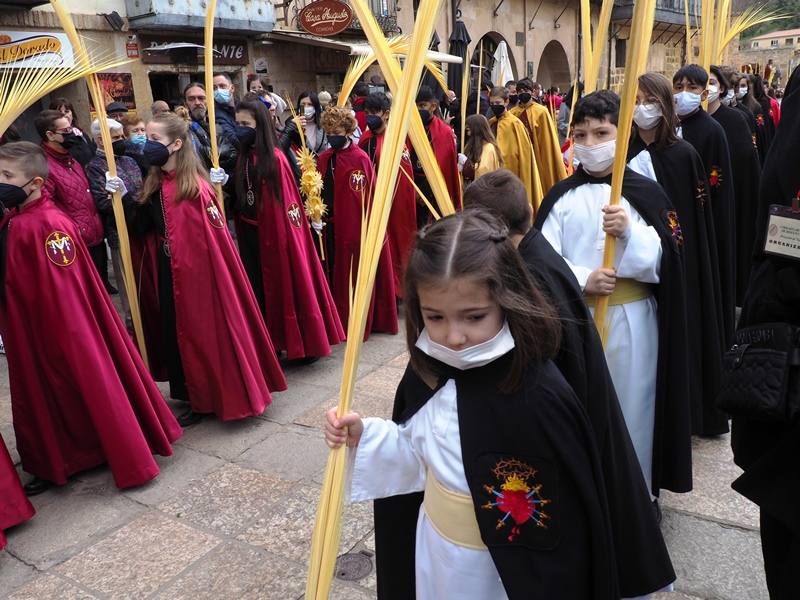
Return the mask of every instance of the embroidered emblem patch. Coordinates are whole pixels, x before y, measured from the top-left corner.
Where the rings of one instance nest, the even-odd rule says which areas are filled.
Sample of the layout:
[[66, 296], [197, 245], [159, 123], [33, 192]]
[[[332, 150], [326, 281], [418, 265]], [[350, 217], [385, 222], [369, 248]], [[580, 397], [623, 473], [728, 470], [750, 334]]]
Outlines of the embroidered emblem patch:
[[709, 176], [709, 183], [712, 188], [717, 188], [723, 181], [721, 168], [717, 166], [712, 166]]
[[545, 512], [545, 508], [551, 501], [543, 496], [543, 485], [536, 482], [537, 469], [517, 459], [510, 458], [498, 460], [492, 472], [500, 485], [484, 485], [484, 489], [491, 498], [481, 508], [490, 511], [498, 511], [500, 515], [496, 524], [496, 530], [508, 529], [507, 541], [512, 542], [521, 534], [522, 527], [529, 526], [547, 529], [546, 521], [551, 517]]
[[762, 126], [764, 126], [764, 122], [765, 123], [763, 114], [758, 114], [757, 116], [756, 114], [756, 119], [757, 125]]
[[683, 244], [684, 240], [681, 226], [678, 217], [677, 212], [673, 210], [667, 210], [664, 214], [665, 223], [670, 230], [672, 237], [680, 248]]
[[295, 228], [300, 228], [302, 223], [301, 217], [302, 213], [300, 208], [297, 203], [291, 203], [287, 210], [287, 215], [290, 222]]
[[706, 187], [703, 181], [698, 181], [696, 188], [696, 199], [700, 207], [704, 208], [706, 203], [708, 199], [708, 195]]
[[64, 232], [59, 231], [55, 231], [48, 236], [45, 242], [45, 249], [47, 257], [53, 264], [64, 267], [71, 265], [75, 261], [76, 255], [76, 247], [70, 235]]
[[366, 179], [366, 175], [363, 170], [355, 170], [350, 173], [349, 182], [350, 188], [355, 192], [360, 192], [364, 191], [365, 187]]
[[755, 133], [753, 133], [751, 134], [753, 146], [757, 148], [757, 137]]
[[219, 228], [224, 228], [224, 222], [220, 211], [218, 207], [214, 201], [210, 200], [205, 204], [205, 210], [209, 220], [214, 227]]

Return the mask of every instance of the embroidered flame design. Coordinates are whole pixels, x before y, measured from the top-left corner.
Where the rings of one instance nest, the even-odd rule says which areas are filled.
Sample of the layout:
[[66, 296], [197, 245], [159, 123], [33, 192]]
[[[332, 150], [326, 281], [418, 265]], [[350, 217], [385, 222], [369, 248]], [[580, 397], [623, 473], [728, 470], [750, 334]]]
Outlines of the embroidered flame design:
[[485, 510], [499, 510], [503, 515], [497, 522], [496, 529], [503, 529], [511, 519], [511, 530], [507, 540], [511, 542], [522, 533], [521, 527], [529, 522], [535, 523], [536, 527], [547, 528], [545, 521], [551, 517], [542, 509], [552, 501], [543, 497], [541, 493], [542, 484], [530, 485], [529, 481], [535, 477], [537, 471], [525, 463], [515, 459], [505, 459], [498, 462], [493, 471], [497, 479], [502, 481], [499, 492], [494, 486], [485, 485], [484, 489], [492, 498], [481, 507]]
[[713, 187], [718, 187], [722, 181], [721, 170], [718, 166], [712, 166], [711, 171], [709, 177], [709, 184]]

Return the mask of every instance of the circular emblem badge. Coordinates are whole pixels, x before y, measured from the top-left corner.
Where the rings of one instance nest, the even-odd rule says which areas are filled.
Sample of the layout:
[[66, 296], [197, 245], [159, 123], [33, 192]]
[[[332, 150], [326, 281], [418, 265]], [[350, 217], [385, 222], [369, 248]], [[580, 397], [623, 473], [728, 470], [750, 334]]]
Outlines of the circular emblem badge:
[[355, 192], [361, 192], [365, 190], [366, 176], [364, 171], [359, 169], [360, 170], [355, 170], [350, 173], [349, 182], [350, 188]]
[[224, 228], [224, 222], [222, 216], [218, 207], [214, 201], [209, 200], [205, 206], [205, 210], [209, 220], [214, 227], [219, 228]]
[[45, 242], [45, 250], [48, 258], [54, 265], [65, 267], [70, 265], [75, 261], [76, 255], [76, 247], [70, 235], [61, 231], [55, 231], [48, 236]]
[[302, 213], [300, 208], [297, 203], [292, 202], [287, 210], [287, 215], [290, 222], [295, 228], [300, 228], [302, 224]]

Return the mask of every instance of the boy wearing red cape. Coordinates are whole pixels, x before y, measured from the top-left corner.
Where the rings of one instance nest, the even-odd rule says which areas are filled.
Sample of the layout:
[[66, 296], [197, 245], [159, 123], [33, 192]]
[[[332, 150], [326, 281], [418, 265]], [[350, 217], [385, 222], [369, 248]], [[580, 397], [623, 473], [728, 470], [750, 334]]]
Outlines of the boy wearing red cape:
[[[144, 154], [152, 165], [137, 206], [131, 211], [130, 224], [137, 233], [155, 238], [157, 247], [156, 275], [158, 288], [158, 303], [171, 397], [189, 403], [177, 420], [185, 427], [212, 413], [224, 421], [260, 415], [271, 402], [270, 391], [286, 390], [286, 383], [258, 306], [211, 186], [192, 147], [186, 121], [168, 112], [148, 122]], [[222, 170], [212, 170], [216, 178]]]
[[171, 445], [182, 433], [144, 364], [102, 284], [75, 223], [53, 203], [43, 190], [48, 174], [47, 159], [40, 148], [26, 141], [0, 146], [0, 200], [8, 210], [0, 227], [0, 243], [2, 283], [0, 290], [0, 328], [7, 350], [13, 423], [23, 469], [36, 477], [25, 489], [30, 496], [43, 491], [52, 484], [63, 485], [71, 475], [108, 462], [118, 488], [138, 486], [158, 476], [159, 468], [151, 454], [172, 455]]
[[286, 351], [288, 359], [312, 359], [329, 355], [332, 346], [345, 341], [345, 335], [326, 278], [315, 249], [311, 231], [291, 169], [285, 156], [276, 146], [273, 128], [268, 110], [258, 98], [241, 101], [236, 108], [237, 134], [242, 150], [237, 164], [235, 177], [236, 191], [234, 204], [239, 252], [276, 350]]
[[24, 492], [18, 476], [2, 437], [0, 437], [0, 551], [6, 546], [7, 540], [3, 531], [24, 522], [31, 518], [36, 512]]
[[[318, 170], [323, 179], [323, 199], [327, 207], [325, 230], [325, 264], [334, 299], [343, 325], [347, 329], [350, 304], [350, 288], [355, 289], [361, 242], [361, 230], [372, 200], [374, 172], [369, 156], [352, 141], [351, 137], [356, 127], [356, 122], [349, 109], [342, 107], [330, 107], [323, 114], [321, 121], [331, 147], [318, 157]], [[391, 249], [389, 243], [385, 241], [374, 284], [373, 297], [365, 331], [365, 340], [370, 332], [397, 334], [398, 330], [398, 321]]]
[[[405, 148], [400, 165], [402, 172], [398, 177], [391, 211], [388, 223], [387, 233], [392, 255], [396, 293], [401, 297], [403, 286], [403, 275], [417, 229], [416, 218], [416, 193], [413, 183], [413, 170], [408, 152]], [[392, 101], [382, 92], [376, 92], [369, 95], [363, 103], [364, 111], [369, 129], [360, 138], [359, 145], [369, 156], [377, 172]]]

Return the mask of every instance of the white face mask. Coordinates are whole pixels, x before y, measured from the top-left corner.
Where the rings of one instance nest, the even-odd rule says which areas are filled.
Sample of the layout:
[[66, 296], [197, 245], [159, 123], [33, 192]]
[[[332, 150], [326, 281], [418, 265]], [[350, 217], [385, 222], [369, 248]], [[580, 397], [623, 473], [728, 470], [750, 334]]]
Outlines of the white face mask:
[[304, 115], [306, 119], [313, 119], [313, 118], [315, 114], [315, 108], [312, 106], [306, 106], [304, 109]]
[[592, 146], [585, 146], [576, 143], [574, 147], [575, 156], [586, 171], [591, 174], [596, 173], [603, 173], [611, 167], [614, 161], [616, 149], [616, 139], [614, 139], [603, 143]]
[[726, 94], [721, 100], [722, 104], [729, 106], [731, 103], [735, 95], [734, 91], [731, 89], [729, 90], [728, 90]]
[[741, 99], [746, 95], [748, 91], [748, 87], [746, 86], [740, 86], [737, 92], [736, 93], [736, 97], [737, 99]]
[[699, 108], [702, 100], [701, 95], [686, 91], [685, 91], [673, 95], [676, 102], [676, 111], [679, 116], [685, 116], [690, 114]]
[[456, 369], [467, 370], [484, 366], [505, 355], [515, 347], [515, 342], [506, 321], [500, 331], [491, 339], [476, 345], [457, 351], [432, 341], [428, 334], [426, 329], [423, 329], [415, 345], [420, 350], [430, 357]]
[[662, 111], [660, 105], [656, 104], [640, 104], [635, 107], [633, 117], [634, 121], [638, 127], [644, 130], [649, 130], [654, 128], [660, 121], [663, 117]]
[[709, 103], [713, 103], [719, 99], [719, 86], [709, 85], [708, 88], [708, 96], [707, 98]]

